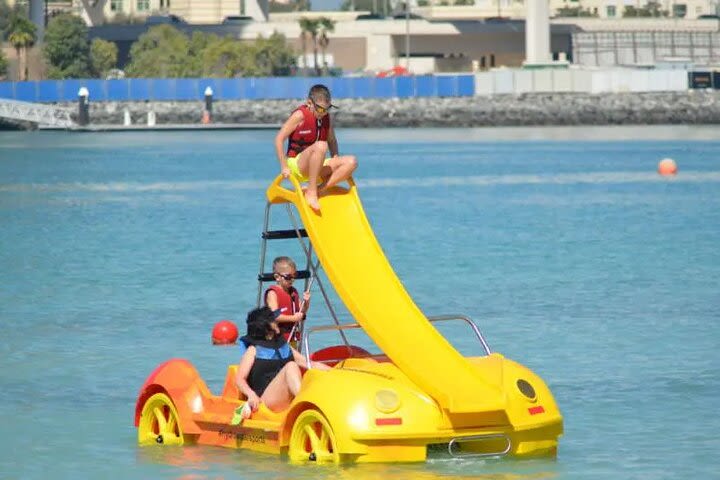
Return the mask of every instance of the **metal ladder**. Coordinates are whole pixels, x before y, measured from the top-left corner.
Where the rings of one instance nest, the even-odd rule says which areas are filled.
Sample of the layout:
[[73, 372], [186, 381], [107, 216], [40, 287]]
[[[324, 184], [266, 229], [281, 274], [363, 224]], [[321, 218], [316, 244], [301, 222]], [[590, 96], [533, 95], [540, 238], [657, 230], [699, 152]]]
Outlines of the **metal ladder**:
[[[266, 264], [267, 244], [268, 240], [279, 240], [297, 238], [300, 244], [306, 259], [306, 269], [296, 271], [296, 279], [304, 279], [303, 291], [308, 289], [312, 278], [317, 284], [330, 314], [338, 328], [340, 324], [336, 313], [331, 303], [324, 285], [319, 276], [320, 267], [320, 261], [313, 262], [314, 253], [310, 242], [305, 240], [308, 236], [307, 231], [300, 226], [290, 204], [284, 204], [293, 227], [292, 229], [270, 230], [272, 202], [267, 202], [265, 209], [263, 229], [261, 235], [261, 243], [258, 279], [258, 289], [256, 306], [260, 307], [264, 303], [263, 294], [264, 283], [275, 281], [273, 271], [265, 272]], [[296, 349], [302, 351], [304, 321], [299, 323], [298, 329], [300, 341]], [[338, 330], [344, 343], [349, 347], [348, 341], [342, 330]]]

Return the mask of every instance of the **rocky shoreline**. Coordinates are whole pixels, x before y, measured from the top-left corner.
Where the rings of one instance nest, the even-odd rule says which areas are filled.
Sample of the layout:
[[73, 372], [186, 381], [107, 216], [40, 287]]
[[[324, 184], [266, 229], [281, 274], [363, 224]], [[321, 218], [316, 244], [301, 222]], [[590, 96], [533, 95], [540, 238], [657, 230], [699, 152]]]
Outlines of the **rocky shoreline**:
[[[630, 93], [608, 94], [564, 93], [484, 96], [455, 98], [363, 99], [339, 99], [334, 101], [340, 109], [334, 112], [334, 124], [339, 127], [457, 127], [547, 125], [625, 125], [660, 124], [720, 124], [720, 91], [692, 91], [669, 93]], [[89, 108], [92, 125], [123, 125], [126, 109], [129, 113], [133, 124], [146, 124], [149, 110], [154, 112], [157, 124], [197, 124], [201, 123], [204, 102], [93, 102]], [[300, 100], [266, 100], [262, 101], [215, 101], [213, 108], [213, 123], [280, 124], [298, 104]], [[77, 104], [66, 103], [57, 105], [71, 110], [77, 118]]]

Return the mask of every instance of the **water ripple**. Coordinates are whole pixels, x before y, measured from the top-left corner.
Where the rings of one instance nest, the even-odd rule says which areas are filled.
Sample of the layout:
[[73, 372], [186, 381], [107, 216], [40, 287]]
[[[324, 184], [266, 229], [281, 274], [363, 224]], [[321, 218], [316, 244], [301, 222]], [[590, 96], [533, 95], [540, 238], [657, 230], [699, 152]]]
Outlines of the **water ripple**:
[[[598, 172], [543, 175], [494, 175], [472, 176], [415, 177], [403, 178], [364, 178], [357, 181], [360, 188], [381, 188], [402, 187], [429, 188], [441, 186], [484, 186], [507, 185], [544, 185], [597, 184], [657, 183], [685, 183], [720, 182], [720, 172], [687, 171], [675, 177], [664, 177], [652, 172]], [[240, 181], [205, 181], [138, 183], [125, 182], [95, 183], [64, 183], [0, 184], [0, 192], [17, 193], [35, 192], [39, 193], [116, 192], [132, 193], [155, 192], [181, 192], [227, 190], [260, 190], [268, 187], [268, 182], [256, 180], [244, 180]]]

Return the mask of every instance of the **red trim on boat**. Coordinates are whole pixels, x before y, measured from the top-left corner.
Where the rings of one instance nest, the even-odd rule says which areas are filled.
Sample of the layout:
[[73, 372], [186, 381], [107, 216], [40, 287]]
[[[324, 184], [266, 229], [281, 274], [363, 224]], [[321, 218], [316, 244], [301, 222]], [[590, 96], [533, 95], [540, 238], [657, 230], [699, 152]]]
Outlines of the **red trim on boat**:
[[376, 417], [375, 422], [377, 426], [396, 425], [401, 425], [402, 423], [402, 418], [398, 417], [393, 417], [391, 418], [377, 418]]
[[544, 406], [537, 406], [528, 408], [529, 415], [534, 415], [544, 413], [545, 411], [543, 407]]

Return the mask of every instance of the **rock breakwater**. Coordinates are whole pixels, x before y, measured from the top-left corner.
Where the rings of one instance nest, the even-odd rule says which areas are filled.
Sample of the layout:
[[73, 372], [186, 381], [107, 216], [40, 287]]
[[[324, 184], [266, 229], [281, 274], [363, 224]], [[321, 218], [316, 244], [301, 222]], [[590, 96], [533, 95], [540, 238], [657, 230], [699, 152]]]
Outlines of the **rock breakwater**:
[[[720, 91], [689, 91], [676, 93], [628, 93], [608, 94], [560, 93], [441, 98], [338, 99], [334, 101], [340, 108], [333, 113], [335, 125], [339, 127], [469, 127], [492, 126], [547, 125], [695, 124], [720, 124]], [[204, 101], [190, 102], [91, 102], [90, 118], [93, 124], [123, 125], [126, 109], [134, 124], [146, 124], [148, 112], [154, 111], [157, 124], [196, 124], [201, 122]], [[215, 101], [213, 108], [213, 123], [281, 123], [302, 100], [266, 100], [262, 101]], [[76, 112], [78, 106], [68, 103], [61, 105]]]

